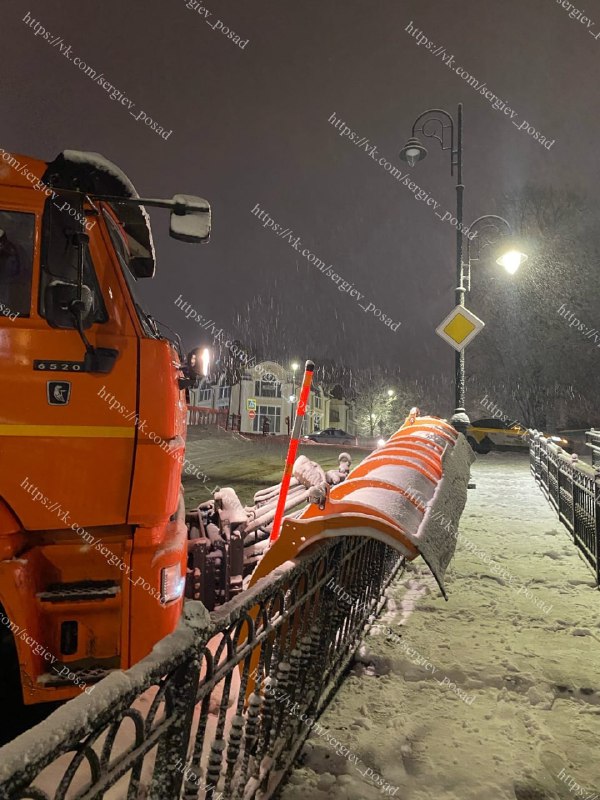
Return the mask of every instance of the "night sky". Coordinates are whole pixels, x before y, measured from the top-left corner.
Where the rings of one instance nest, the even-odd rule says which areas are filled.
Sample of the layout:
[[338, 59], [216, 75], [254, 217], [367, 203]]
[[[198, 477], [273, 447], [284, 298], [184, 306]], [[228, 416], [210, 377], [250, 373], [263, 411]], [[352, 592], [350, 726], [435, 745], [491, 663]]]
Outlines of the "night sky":
[[[529, 182], [575, 187], [598, 202], [597, 115], [600, 44], [554, 0], [429, 0], [360, 2], [355, 0], [205, 3], [209, 22], [186, 0], [85, 3], [31, 0], [24, 4], [5, 0], [2, 4], [2, 105], [0, 147], [50, 160], [64, 148], [97, 151], [120, 165], [143, 195], [168, 197], [180, 192], [206, 196], [213, 208], [213, 237], [207, 246], [191, 246], [169, 240], [167, 213], [152, 212], [158, 259], [157, 276], [142, 287], [148, 310], [182, 334], [188, 347], [209, 339], [173, 305], [179, 294], [232, 338], [240, 332], [235, 320], [261, 297], [255, 323], [263, 331], [276, 324], [278, 343], [294, 356], [402, 366], [408, 371], [453, 372], [453, 352], [433, 331], [454, 304], [455, 230], [328, 122], [332, 113], [406, 172], [398, 157], [416, 116], [429, 107], [443, 107], [455, 115], [457, 102], [464, 102], [465, 220], [496, 211], [500, 196]], [[257, 204], [339, 274], [400, 325], [395, 333], [356, 303], [250, 212]], [[469, 72], [554, 143], [550, 150], [542, 147], [404, 30], [410, 22]], [[22, 20], [27, 12], [113, 85], [170, 134], [166, 141], [146, 126]], [[411, 171], [415, 181], [446, 210], [454, 211], [455, 196], [448, 155], [428, 141], [429, 157]], [[243, 50], [211, 25], [219, 20], [247, 42]], [[580, 3], [600, 30], [600, 1]]]

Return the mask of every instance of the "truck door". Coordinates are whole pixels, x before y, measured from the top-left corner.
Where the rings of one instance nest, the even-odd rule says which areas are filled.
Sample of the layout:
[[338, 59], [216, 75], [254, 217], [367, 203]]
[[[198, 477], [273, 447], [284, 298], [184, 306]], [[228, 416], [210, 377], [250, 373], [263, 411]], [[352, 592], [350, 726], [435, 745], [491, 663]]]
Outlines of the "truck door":
[[85, 335], [91, 345], [119, 351], [111, 371], [105, 375], [84, 370], [85, 345], [60, 300], [62, 291], [68, 293], [77, 282], [77, 254], [73, 236], [77, 229], [75, 213], [83, 214], [83, 207], [73, 192], [46, 199], [43, 210], [36, 191], [3, 186], [0, 190], [0, 341], [0, 495], [28, 530], [66, 528], [72, 525], [90, 527], [123, 523], [127, 515], [136, 431], [134, 417], [137, 403], [138, 337], [126, 303], [124, 286], [99, 231], [98, 216], [89, 216], [93, 209], [85, 209], [90, 246], [84, 250], [84, 280], [88, 319]]

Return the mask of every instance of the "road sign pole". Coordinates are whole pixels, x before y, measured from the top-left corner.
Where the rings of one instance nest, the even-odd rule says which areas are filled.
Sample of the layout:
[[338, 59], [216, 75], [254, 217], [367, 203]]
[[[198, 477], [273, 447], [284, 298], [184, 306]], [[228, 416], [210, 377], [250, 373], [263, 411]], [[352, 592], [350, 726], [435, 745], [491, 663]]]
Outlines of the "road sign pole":
[[[457, 183], [456, 188], [457, 210], [456, 251], [456, 306], [465, 306], [465, 293], [463, 267], [463, 203], [464, 187], [462, 179], [463, 144], [462, 140], [463, 132], [463, 105], [459, 102], [457, 114]], [[465, 421], [468, 422], [465, 407], [465, 351], [463, 347], [455, 353], [455, 408], [453, 420], [453, 425], [464, 433], [466, 429]]]
[[280, 493], [270, 536], [270, 543], [276, 541], [279, 537], [286, 501], [302, 428], [302, 423], [305, 415], [314, 369], [314, 362], [307, 360], [305, 366], [305, 371], [291, 437], [289, 443], [287, 457], [282, 480]]

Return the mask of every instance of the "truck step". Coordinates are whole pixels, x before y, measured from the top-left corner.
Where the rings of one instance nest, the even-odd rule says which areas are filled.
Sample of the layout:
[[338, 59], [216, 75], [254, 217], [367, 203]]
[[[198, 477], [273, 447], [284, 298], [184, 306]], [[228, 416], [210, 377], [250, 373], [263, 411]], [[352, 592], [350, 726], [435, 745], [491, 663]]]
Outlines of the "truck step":
[[53, 668], [53, 672], [45, 673], [38, 677], [37, 682], [43, 684], [48, 687], [59, 687], [77, 685], [79, 686], [92, 684], [98, 682], [115, 670], [114, 668], [109, 668], [97, 666], [84, 668], [77, 668], [57, 663]]
[[109, 580], [96, 581], [90, 580], [88, 581], [50, 584], [44, 591], [38, 593], [37, 597], [41, 602], [54, 603], [105, 600], [112, 598], [118, 595], [120, 591], [119, 583]]

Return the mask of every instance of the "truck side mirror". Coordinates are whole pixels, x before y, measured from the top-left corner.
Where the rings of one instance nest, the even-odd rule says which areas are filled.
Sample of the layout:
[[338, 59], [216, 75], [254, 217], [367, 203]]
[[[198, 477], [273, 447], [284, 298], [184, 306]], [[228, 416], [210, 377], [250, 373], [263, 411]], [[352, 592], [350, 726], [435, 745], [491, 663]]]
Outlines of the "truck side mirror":
[[73, 304], [78, 303], [83, 312], [81, 317], [83, 329], [88, 329], [93, 323], [95, 306], [94, 295], [90, 287], [84, 284], [81, 288], [81, 299], [79, 295], [79, 289], [76, 283], [53, 279], [47, 284], [44, 295], [45, 316], [51, 327], [73, 329], [77, 327], [76, 318], [73, 313]]
[[199, 243], [209, 241], [211, 229], [211, 210], [209, 202], [196, 196], [178, 194], [172, 198], [173, 208], [170, 218], [170, 234], [172, 238], [191, 243]]

